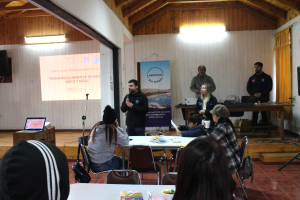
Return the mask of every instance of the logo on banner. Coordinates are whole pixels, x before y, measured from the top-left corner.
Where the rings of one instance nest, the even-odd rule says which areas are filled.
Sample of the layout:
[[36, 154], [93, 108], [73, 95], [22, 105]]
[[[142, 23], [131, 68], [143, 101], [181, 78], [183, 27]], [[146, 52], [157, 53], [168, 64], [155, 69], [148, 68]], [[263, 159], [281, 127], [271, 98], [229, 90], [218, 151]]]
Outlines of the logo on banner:
[[150, 82], [155, 83], [159, 82], [163, 79], [164, 75], [163, 70], [161, 68], [157, 67], [153, 67], [149, 69], [147, 73], [147, 77]]

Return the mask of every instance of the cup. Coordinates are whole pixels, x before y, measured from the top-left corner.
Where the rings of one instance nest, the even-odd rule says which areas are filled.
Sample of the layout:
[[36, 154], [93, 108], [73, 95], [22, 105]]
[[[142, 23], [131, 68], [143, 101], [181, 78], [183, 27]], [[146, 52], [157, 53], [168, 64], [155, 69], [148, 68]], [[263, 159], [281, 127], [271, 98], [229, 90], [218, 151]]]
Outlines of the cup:
[[208, 120], [206, 120], [205, 123], [205, 128], [210, 128], [210, 123], [212, 123]]
[[206, 120], [202, 120], [201, 126], [202, 125], [204, 125], [204, 121]]

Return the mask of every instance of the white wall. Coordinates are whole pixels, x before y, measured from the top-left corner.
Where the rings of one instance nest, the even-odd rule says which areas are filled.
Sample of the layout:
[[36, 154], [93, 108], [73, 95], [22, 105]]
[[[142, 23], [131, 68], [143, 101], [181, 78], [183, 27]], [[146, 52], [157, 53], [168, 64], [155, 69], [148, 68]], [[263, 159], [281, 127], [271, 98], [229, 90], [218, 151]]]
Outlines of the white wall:
[[[254, 63], [258, 61], [263, 62], [264, 66], [263, 70], [268, 74], [273, 76], [274, 68], [274, 30], [265, 30], [263, 31], [244, 31], [228, 32], [223, 40], [207, 42], [193, 40], [188, 42], [183, 40], [179, 34], [167, 34], [134, 36], [135, 54], [135, 67], [137, 62], [149, 61], [170, 60], [171, 70], [172, 106], [180, 103], [184, 103], [185, 98], [192, 98], [196, 95], [189, 89], [191, 80], [197, 73], [197, 67], [202, 64], [207, 67], [207, 74], [211, 76], [214, 80], [217, 88], [214, 94], [218, 100], [223, 100], [230, 95], [236, 95], [240, 97], [247, 94], [246, 87], [247, 82], [250, 76], [254, 74]], [[179, 125], [184, 123], [180, 109], [173, 109], [173, 118]], [[245, 114], [244, 118], [252, 118], [249, 112]]]
[[[13, 83], [0, 83], [0, 129], [21, 129], [24, 127], [25, 119], [28, 117], [46, 117], [56, 128], [57, 129], [82, 129], [82, 120], [81, 118], [84, 113], [85, 105], [85, 100], [67, 101], [41, 101], [41, 86], [39, 60], [40, 56], [73, 54], [90, 53], [100, 52], [100, 46], [98, 41], [82, 41], [80, 42], [76, 42], [41, 45], [1, 45], [0, 50], [7, 50], [8, 57], [12, 58], [12, 73]], [[86, 128], [91, 128], [95, 122], [100, 121], [102, 116], [101, 107], [101, 100], [88, 100], [88, 106], [87, 113]], [[101, 72], [105, 73], [107, 66], [103, 66], [103, 62], [101, 59]], [[104, 61], [106, 56], [101, 55]], [[102, 81], [102, 87], [106, 84]]]
[[[292, 45], [292, 94], [295, 98], [295, 101], [293, 102], [294, 106], [292, 108], [293, 119], [294, 120], [290, 121], [285, 120], [285, 126], [284, 128], [300, 135], [300, 122], [299, 124], [300, 118], [300, 97], [298, 94], [298, 87], [297, 76], [297, 67], [300, 66], [300, 16], [298, 16], [284, 25], [277, 29], [276, 32], [279, 32], [284, 29], [292, 25], [292, 41], [291, 39]], [[279, 122], [277, 119], [277, 124], [279, 124]]]

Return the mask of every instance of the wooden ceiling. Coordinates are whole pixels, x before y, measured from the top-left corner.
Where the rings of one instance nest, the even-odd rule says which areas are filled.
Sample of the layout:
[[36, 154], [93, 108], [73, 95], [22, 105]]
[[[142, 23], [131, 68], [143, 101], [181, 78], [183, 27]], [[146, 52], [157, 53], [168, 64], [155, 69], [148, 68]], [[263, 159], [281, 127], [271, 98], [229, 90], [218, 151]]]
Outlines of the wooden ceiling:
[[160, 16], [167, 11], [171, 11], [178, 10], [176, 11], [191, 10], [216, 9], [227, 8], [238, 8], [259, 18], [262, 20], [267, 21], [273, 23], [277, 23], [277, 20], [280, 19], [287, 20], [287, 12], [292, 9], [300, 11], [300, 0], [114, 0], [116, 7], [121, 7], [122, 13], [124, 18], [128, 16], [128, 21], [129, 25], [133, 25], [133, 30], [136, 30], [143, 22], [145, 25], [145, 21], [150, 21]]

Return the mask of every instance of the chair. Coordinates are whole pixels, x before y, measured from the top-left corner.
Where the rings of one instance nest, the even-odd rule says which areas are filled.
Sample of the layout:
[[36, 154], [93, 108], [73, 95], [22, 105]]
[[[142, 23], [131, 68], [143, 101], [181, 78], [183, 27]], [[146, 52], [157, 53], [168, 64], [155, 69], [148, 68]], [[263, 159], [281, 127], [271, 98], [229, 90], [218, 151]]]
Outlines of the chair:
[[171, 166], [172, 164], [172, 160], [174, 160], [173, 155], [170, 159], [170, 168], [169, 173], [170, 171], [177, 172], [177, 170], [179, 162], [179, 158], [181, 153], [184, 148], [185, 147], [182, 147], [178, 149], [176, 154], [176, 158], [174, 163], [174, 167], [173, 170]]
[[151, 147], [147, 146], [140, 146], [136, 145], [129, 148], [128, 163], [128, 169], [132, 169], [137, 171], [140, 173], [157, 173], [157, 181], [158, 185], [160, 184], [161, 168], [156, 164], [155, 163]]
[[94, 174], [96, 174], [95, 182], [94, 183], [98, 182], [97, 181], [97, 177], [98, 179], [99, 174], [103, 173], [107, 173], [108, 171], [95, 172], [90, 169], [90, 164], [89, 166], [90, 161], [89, 160], [89, 156], [87, 152], [86, 147], [82, 144], [80, 144], [80, 148], [82, 155], [83, 158], [82, 163], [85, 169], [86, 168], [87, 168], [87, 172], [90, 173], [90, 172]]
[[[106, 179], [106, 184], [141, 184], [140, 176], [139, 175], [137, 171], [133, 170], [112, 170], [108, 172]], [[119, 173], [125, 174], [123, 175], [125, 176], [120, 176]]]
[[[166, 171], [168, 168], [167, 156], [166, 155], [165, 149], [152, 149], [152, 152], [158, 152], [163, 151], [164, 153], [163, 155], [159, 156], [154, 156], [154, 159], [155, 161], [164, 162], [164, 173], [166, 173]], [[149, 132], [145, 134], [147, 135], [145, 136], [149, 136], [164, 135], [161, 133], [153, 133]]]
[[239, 180], [239, 181], [241, 185], [246, 198], [247, 200], [248, 198], [247, 194], [245, 190], [246, 190], [246, 188], [243, 182], [243, 180], [240, 175], [239, 173], [239, 169], [241, 169], [242, 168], [245, 155], [247, 147], [248, 147], [248, 141], [247, 136], [245, 136], [242, 141], [241, 146], [241, 151], [240, 156], [241, 164], [240, 168], [236, 171], [236, 175]]
[[176, 183], [177, 176], [177, 172], [171, 172], [164, 174], [161, 181], [161, 185], [175, 185]]

